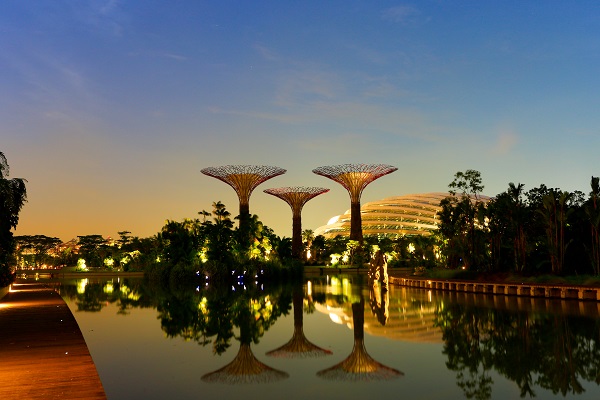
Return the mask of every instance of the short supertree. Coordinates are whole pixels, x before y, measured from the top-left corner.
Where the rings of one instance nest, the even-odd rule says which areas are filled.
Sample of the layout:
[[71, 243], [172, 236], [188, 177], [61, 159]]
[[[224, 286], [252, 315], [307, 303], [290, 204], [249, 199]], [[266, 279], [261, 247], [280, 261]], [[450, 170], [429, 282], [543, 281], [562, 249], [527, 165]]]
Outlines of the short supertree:
[[[239, 200], [239, 229], [242, 233], [242, 237], [249, 235], [249, 226], [250, 220], [249, 201], [252, 191], [259, 185], [267, 180], [279, 175], [284, 174], [286, 170], [278, 167], [270, 166], [246, 165], [227, 165], [216, 167], [208, 167], [201, 170], [203, 174], [216, 178], [230, 185], [237, 193]], [[249, 236], [244, 239], [249, 242]]]
[[358, 241], [362, 243], [363, 239], [360, 206], [360, 199], [363, 191], [367, 185], [380, 177], [392, 173], [399, 168], [390, 165], [380, 164], [342, 164], [344, 165], [325, 166], [313, 169], [313, 173], [326, 177], [335, 181], [342, 185], [349, 192], [351, 203], [351, 222], [350, 239]]
[[319, 187], [283, 187], [279, 188], [275, 188], [265, 189], [264, 192], [277, 197], [285, 201], [290, 205], [293, 214], [292, 221], [292, 256], [297, 259], [302, 258], [302, 231], [301, 214], [303, 206], [311, 199], [321, 194], [328, 192], [330, 189]]

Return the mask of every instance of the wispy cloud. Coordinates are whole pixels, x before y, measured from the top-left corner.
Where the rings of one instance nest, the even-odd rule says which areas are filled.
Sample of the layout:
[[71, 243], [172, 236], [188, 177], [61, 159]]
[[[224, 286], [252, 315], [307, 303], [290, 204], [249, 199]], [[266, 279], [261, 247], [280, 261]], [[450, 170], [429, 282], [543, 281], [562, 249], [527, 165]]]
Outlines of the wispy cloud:
[[181, 61], [185, 61], [189, 59], [185, 56], [180, 55], [178, 54], [168, 53], [164, 53], [162, 56], [166, 58], [175, 59], [173, 60]]
[[114, 36], [122, 36], [127, 19], [126, 15], [121, 9], [119, 0], [94, 0], [87, 2], [74, 2], [72, 5], [72, 12], [79, 21], [97, 32]]
[[413, 22], [415, 18], [421, 14], [419, 10], [413, 6], [409, 5], [400, 5], [388, 9], [382, 12], [382, 19], [393, 22], [403, 24], [407, 24]]
[[279, 60], [280, 57], [272, 50], [262, 45], [258, 44], [254, 44], [253, 48], [266, 60], [271, 61], [275, 61]]
[[324, 71], [317, 68], [307, 68], [288, 71], [279, 77], [278, 82], [278, 87], [276, 95], [276, 104], [280, 106], [286, 106], [304, 102], [308, 102], [324, 98], [331, 99], [337, 96], [342, 87], [336, 74], [331, 72]]
[[331, 155], [342, 155], [347, 158], [347, 157], [364, 153], [373, 145], [367, 136], [351, 132], [347, 133], [330, 135], [320, 135], [309, 140], [298, 140], [296, 144], [297, 148], [306, 151], [320, 153], [327, 153], [331, 158]]
[[517, 133], [510, 129], [502, 129], [496, 138], [496, 141], [491, 151], [495, 154], [504, 155], [510, 153], [515, 147], [519, 140]]

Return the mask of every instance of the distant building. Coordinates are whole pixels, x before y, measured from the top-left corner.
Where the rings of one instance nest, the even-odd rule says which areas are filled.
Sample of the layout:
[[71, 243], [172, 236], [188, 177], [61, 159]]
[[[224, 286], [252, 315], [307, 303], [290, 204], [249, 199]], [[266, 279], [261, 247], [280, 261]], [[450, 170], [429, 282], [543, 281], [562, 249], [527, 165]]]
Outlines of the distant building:
[[[361, 206], [362, 223], [363, 235], [375, 235], [395, 238], [399, 236], [422, 235], [427, 236], [437, 229], [439, 221], [437, 214], [441, 209], [440, 204], [441, 200], [451, 195], [445, 192], [434, 192], [432, 193], [413, 194], [386, 198], [381, 200], [366, 203]], [[326, 238], [332, 238], [340, 235], [349, 237], [350, 229], [350, 209], [342, 215], [336, 216], [330, 219], [327, 224], [316, 229], [314, 235], [322, 235]], [[481, 196], [485, 202], [489, 199], [485, 196]]]

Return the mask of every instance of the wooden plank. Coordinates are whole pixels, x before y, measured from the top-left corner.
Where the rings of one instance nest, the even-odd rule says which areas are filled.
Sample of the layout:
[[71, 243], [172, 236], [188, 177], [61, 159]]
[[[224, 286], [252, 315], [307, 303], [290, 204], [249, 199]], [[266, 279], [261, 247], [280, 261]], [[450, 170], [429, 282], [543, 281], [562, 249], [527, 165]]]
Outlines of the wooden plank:
[[74, 317], [58, 293], [48, 285], [35, 284], [14, 284], [12, 289], [0, 302], [0, 399], [106, 399], [105, 392], [82, 334]]

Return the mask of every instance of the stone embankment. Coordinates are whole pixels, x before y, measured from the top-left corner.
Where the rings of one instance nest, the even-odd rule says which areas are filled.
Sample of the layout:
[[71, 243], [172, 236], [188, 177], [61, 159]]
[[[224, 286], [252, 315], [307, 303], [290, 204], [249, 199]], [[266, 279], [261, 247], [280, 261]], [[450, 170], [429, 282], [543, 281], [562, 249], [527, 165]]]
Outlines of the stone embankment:
[[451, 280], [442, 280], [414, 277], [390, 276], [390, 284], [426, 289], [485, 294], [504, 295], [532, 297], [585, 300], [600, 301], [600, 287], [583, 286], [560, 284], [538, 284], [503, 282], [496, 283], [490, 282], [467, 281]]

